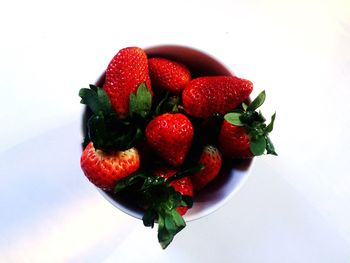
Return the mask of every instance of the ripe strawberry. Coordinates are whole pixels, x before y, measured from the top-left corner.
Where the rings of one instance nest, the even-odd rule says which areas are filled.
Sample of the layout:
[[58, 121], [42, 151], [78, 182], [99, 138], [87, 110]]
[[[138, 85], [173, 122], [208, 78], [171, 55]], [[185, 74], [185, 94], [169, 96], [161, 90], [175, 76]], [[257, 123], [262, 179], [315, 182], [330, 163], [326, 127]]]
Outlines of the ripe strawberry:
[[233, 158], [239, 158], [243, 159], [247, 158], [251, 158], [254, 156], [250, 149], [250, 139], [248, 135], [243, 127], [232, 124], [225, 120], [224, 120], [220, 130], [219, 139], [219, 146], [224, 156], [227, 156]]
[[92, 142], [90, 142], [85, 149], [81, 157], [81, 167], [84, 173], [89, 180], [95, 185], [100, 188], [105, 190], [109, 190], [113, 188], [117, 181], [129, 175], [139, 169], [140, 161], [138, 151], [134, 148], [124, 151], [117, 151], [109, 153], [106, 153], [100, 150], [95, 149]]
[[191, 77], [190, 71], [183, 64], [163, 58], [152, 58], [148, 60], [149, 66], [150, 77], [152, 82], [153, 87], [169, 91], [174, 94], [178, 94], [185, 88], [186, 84], [190, 81]]
[[124, 118], [128, 116], [129, 112], [129, 94], [135, 92], [141, 83], [145, 82], [148, 89], [152, 95], [151, 85], [149, 76], [147, 55], [141, 48], [135, 47], [129, 47], [121, 50], [116, 54], [107, 67], [105, 81], [103, 87], [110, 99], [113, 107], [116, 111], [119, 118]]
[[215, 178], [219, 173], [221, 168], [222, 162], [222, 157], [220, 152], [216, 147], [211, 145], [206, 145], [203, 150], [198, 163], [202, 164], [204, 165], [204, 169], [198, 172], [193, 176], [191, 178], [195, 191], [201, 190], [203, 188]]
[[172, 166], [180, 166], [183, 162], [192, 142], [193, 134], [193, 128], [191, 123], [188, 118], [184, 115], [180, 113], [173, 114], [165, 113], [154, 118], [147, 126], [145, 132], [146, 139], [148, 143], [155, 152]]
[[265, 99], [265, 92], [263, 91], [250, 105], [242, 104], [243, 110], [237, 110], [234, 112], [229, 113], [225, 115], [225, 119], [222, 124], [218, 139], [219, 143], [219, 147], [224, 156], [231, 158], [235, 158], [242, 159], [251, 158], [254, 156], [261, 155], [265, 153], [270, 154], [277, 155], [268, 134], [272, 131], [275, 118], [275, 113], [272, 117], [269, 125], [264, 124], [266, 120], [261, 113], [255, 110], [262, 105]]
[[[170, 184], [174, 189], [182, 194], [182, 195], [187, 196], [193, 197], [193, 186], [191, 181], [189, 177], [183, 177], [179, 179], [172, 181]], [[165, 168], [159, 168], [153, 172], [154, 175], [163, 177], [167, 179], [173, 176], [177, 173], [177, 170], [173, 169]], [[180, 206], [176, 208], [176, 209], [181, 216], [185, 214], [188, 210], [188, 206]]]
[[186, 112], [190, 115], [203, 118], [212, 117], [214, 113], [224, 114], [235, 109], [240, 104], [248, 98], [253, 88], [253, 84], [249, 80], [241, 79], [237, 77], [227, 76], [214, 76], [210, 77], [201, 77], [191, 80], [184, 90], [182, 95], [183, 105]]

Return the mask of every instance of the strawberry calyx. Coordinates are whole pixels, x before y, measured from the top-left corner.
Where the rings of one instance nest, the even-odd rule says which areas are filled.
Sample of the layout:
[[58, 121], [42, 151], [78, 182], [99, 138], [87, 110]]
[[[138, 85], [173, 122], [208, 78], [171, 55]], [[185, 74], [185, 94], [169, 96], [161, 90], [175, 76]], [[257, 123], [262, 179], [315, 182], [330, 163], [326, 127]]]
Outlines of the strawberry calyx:
[[165, 249], [171, 242], [176, 234], [182, 230], [186, 225], [184, 220], [177, 210], [178, 207], [184, 206], [191, 208], [193, 204], [192, 196], [184, 195], [174, 189], [170, 184], [173, 180], [178, 180], [186, 176], [191, 176], [204, 168], [203, 164], [196, 166], [178, 171], [175, 175], [167, 179], [165, 177], [159, 176], [147, 171], [138, 171], [123, 179], [118, 181], [114, 188], [114, 193], [126, 192], [129, 194], [131, 189], [138, 195], [133, 199], [139, 201], [138, 205], [144, 209], [144, 214], [142, 219], [145, 226], [153, 228], [156, 221], [158, 224], [158, 240], [162, 248]]
[[182, 169], [177, 172], [172, 176], [166, 180], [166, 182], [169, 186], [172, 181], [174, 181], [179, 180], [184, 177], [189, 177], [193, 176], [204, 169], [205, 167], [205, 165], [201, 163], [192, 167]]
[[79, 94], [81, 98], [81, 103], [87, 105], [89, 112], [89, 117], [86, 124], [86, 136], [84, 142], [84, 146], [86, 146], [88, 142], [92, 141], [95, 148], [108, 152], [118, 150], [126, 150], [136, 145], [142, 137], [147, 121], [147, 117], [150, 115], [152, 103], [152, 97], [147, 88], [145, 83], [141, 83], [135, 93], [131, 93], [129, 98], [130, 112], [129, 116], [122, 119], [118, 118], [117, 114], [114, 109], [108, 96], [103, 89], [94, 85], [90, 85], [90, 88], [84, 88], [80, 89]]
[[133, 117], [134, 115], [138, 115], [143, 118], [146, 118], [150, 113], [152, 105], [152, 96], [147, 87], [145, 82], [144, 82], [139, 85], [139, 86], [136, 92], [137, 93], [131, 93], [129, 97], [129, 104], [130, 116]]
[[164, 93], [160, 96], [159, 101], [156, 105], [155, 109], [153, 111], [153, 117], [166, 113], [178, 113], [180, 105], [179, 106], [180, 101], [180, 97], [177, 95], [170, 95], [170, 92], [168, 91]]
[[264, 102], [266, 98], [266, 94], [263, 90], [250, 104], [242, 103], [242, 109], [238, 109], [225, 115], [224, 119], [230, 123], [236, 126], [241, 126], [245, 128], [245, 132], [249, 135], [250, 139], [250, 149], [253, 155], [257, 156], [261, 155], [265, 153], [268, 154], [277, 155], [272, 142], [268, 135], [273, 129], [274, 122], [276, 117], [276, 112], [271, 117], [271, 121], [267, 126], [265, 117], [262, 115], [261, 111], [258, 112], [257, 110]]

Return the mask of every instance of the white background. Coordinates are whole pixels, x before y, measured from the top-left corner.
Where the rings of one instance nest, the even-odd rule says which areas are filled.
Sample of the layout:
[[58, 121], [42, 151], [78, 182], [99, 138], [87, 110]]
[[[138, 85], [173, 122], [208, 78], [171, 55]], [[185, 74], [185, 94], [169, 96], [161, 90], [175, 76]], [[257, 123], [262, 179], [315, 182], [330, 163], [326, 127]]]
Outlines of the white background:
[[[216, 259], [220, 262], [350, 262], [350, 174], [348, 166], [350, 159], [350, 2], [346, 0], [244, 1], [69, 1], [14, 0], [0, 2], [0, 86], [1, 90], [0, 119], [0, 262], [212, 262]], [[267, 116], [277, 111], [276, 125], [272, 137], [278, 152], [278, 157], [263, 157], [258, 160], [246, 185], [226, 206], [208, 217], [188, 224], [166, 251], [162, 251], [156, 241], [156, 231], [143, 228], [141, 222], [125, 215], [106, 202], [85, 179], [79, 168], [80, 118], [82, 107], [79, 103], [78, 90], [95, 81], [118, 50], [127, 46], [146, 47], [160, 44], [180, 44], [194, 47], [213, 55], [227, 65], [239, 76], [252, 80], [255, 85], [254, 96], [264, 89], [267, 93], [267, 102], [263, 109]]]

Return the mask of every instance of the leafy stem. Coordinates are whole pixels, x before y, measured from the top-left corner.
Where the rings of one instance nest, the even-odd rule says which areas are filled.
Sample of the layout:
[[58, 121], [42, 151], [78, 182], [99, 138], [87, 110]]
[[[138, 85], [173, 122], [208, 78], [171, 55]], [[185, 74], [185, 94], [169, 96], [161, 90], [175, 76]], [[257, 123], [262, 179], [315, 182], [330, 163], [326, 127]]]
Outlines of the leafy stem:
[[201, 164], [196, 166], [178, 171], [175, 175], [167, 179], [164, 177], [155, 175], [151, 172], [145, 171], [139, 171], [117, 182], [113, 192], [118, 193], [122, 191], [127, 191], [132, 188], [137, 194], [138, 199], [142, 208], [144, 209], [143, 222], [145, 226], [154, 227], [156, 221], [158, 224], [158, 241], [164, 250], [171, 242], [176, 234], [182, 230], [186, 225], [184, 220], [177, 210], [178, 206], [183, 206], [192, 207], [193, 203], [192, 197], [183, 195], [172, 187], [170, 183], [174, 181], [198, 172], [205, 167]]
[[226, 114], [224, 117], [225, 120], [234, 125], [243, 127], [250, 138], [250, 149], [254, 156], [263, 155], [266, 151], [267, 154], [277, 155], [273, 145], [269, 137], [269, 133], [272, 132], [274, 123], [276, 116], [276, 112], [272, 115], [270, 123], [266, 125], [266, 120], [260, 111], [258, 112], [257, 110], [264, 102], [266, 98], [266, 94], [264, 90], [248, 105], [242, 102], [242, 109], [237, 110]]
[[107, 93], [101, 88], [90, 84], [90, 89], [83, 88], [79, 91], [79, 95], [81, 98], [81, 103], [86, 105], [91, 111], [91, 115], [87, 121], [86, 126], [87, 134], [84, 142], [92, 141], [95, 148], [108, 152], [108, 151], [125, 150], [130, 148], [137, 144], [142, 137], [144, 128], [147, 122], [147, 118], [150, 114], [152, 103], [152, 97], [145, 84], [146, 83], [141, 83], [136, 92], [130, 94], [130, 113], [128, 117], [120, 120], [113, 108]]

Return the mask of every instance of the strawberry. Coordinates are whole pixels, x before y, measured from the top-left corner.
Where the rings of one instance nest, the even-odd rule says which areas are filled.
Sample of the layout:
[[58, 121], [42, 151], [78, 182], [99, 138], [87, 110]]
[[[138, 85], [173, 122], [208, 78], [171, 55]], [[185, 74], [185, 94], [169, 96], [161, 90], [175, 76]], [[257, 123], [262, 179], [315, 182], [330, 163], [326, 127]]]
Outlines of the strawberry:
[[184, 115], [180, 113], [173, 114], [165, 113], [154, 118], [147, 126], [145, 132], [146, 139], [148, 143], [155, 152], [168, 163], [173, 166], [180, 166], [183, 162], [190, 147], [192, 141], [193, 135], [193, 128], [191, 123], [188, 118]]
[[224, 114], [227, 112], [234, 110], [237, 106], [247, 99], [252, 91], [253, 85], [251, 81], [231, 76], [212, 76], [210, 77], [201, 77], [191, 80], [184, 90], [182, 95], [183, 105], [186, 112], [190, 115], [196, 117], [205, 118], [212, 117], [215, 113]]
[[250, 105], [242, 104], [243, 110], [239, 110], [226, 114], [220, 130], [218, 141], [219, 141], [219, 147], [224, 156], [231, 158], [236, 158], [240, 159], [251, 158], [265, 153], [270, 154], [277, 155], [273, 145], [268, 135], [272, 130], [276, 114], [271, 117], [271, 121], [267, 126], [265, 123], [265, 119], [261, 113], [255, 110], [262, 105], [265, 99], [265, 92], [263, 91], [258, 96]]
[[190, 72], [185, 65], [180, 63], [163, 58], [150, 58], [148, 61], [149, 65], [150, 79], [151, 77], [152, 85], [157, 88], [168, 91], [174, 94], [179, 94], [184, 88], [191, 78]]
[[138, 151], [134, 148], [124, 151], [118, 151], [107, 153], [100, 150], [95, 149], [92, 142], [90, 142], [85, 149], [82, 154], [81, 159], [81, 167], [86, 177], [96, 186], [104, 190], [108, 190], [112, 189], [119, 180], [130, 175], [132, 173], [139, 169], [140, 161]]
[[199, 163], [204, 165], [204, 169], [200, 171], [193, 176], [191, 178], [195, 191], [199, 191], [203, 188], [215, 178], [219, 173], [221, 168], [222, 162], [222, 157], [220, 152], [215, 146], [211, 145], [208, 145], [204, 147], [204, 148], [199, 160]]
[[[193, 186], [191, 181], [189, 177], [183, 177], [179, 179], [172, 181], [170, 184], [174, 189], [182, 194], [182, 195], [187, 196], [193, 197]], [[177, 170], [173, 169], [163, 168], [159, 168], [153, 172], [154, 175], [163, 177], [167, 179], [173, 176], [177, 173]], [[181, 216], [185, 214], [188, 210], [188, 206], [180, 206], [176, 208], [176, 209]]]
[[114, 191], [115, 193], [126, 194], [131, 200], [135, 200], [144, 210], [144, 214], [142, 219], [145, 226], [154, 227], [156, 220], [158, 224], [158, 240], [164, 250], [171, 242], [176, 234], [187, 225], [182, 216], [193, 204], [193, 187], [191, 181], [188, 176], [196, 173], [203, 169], [203, 165], [197, 165], [183, 170], [162, 167], [150, 170], [140, 170], [125, 178], [117, 182]]
[[222, 124], [219, 136], [219, 143], [220, 149], [224, 155], [233, 158], [239, 158], [243, 159], [247, 158], [251, 158], [254, 156], [250, 149], [250, 139], [248, 135], [243, 127], [232, 124], [225, 120], [224, 120]]
[[129, 47], [121, 50], [116, 54], [107, 67], [105, 81], [103, 87], [110, 99], [113, 107], [117, 113], [118, 118], [126, 118], [129, 114], [129, 97], [131, 93], [135, 92], [141, 83], [145, 82], [150, 93], [152, 94], [151, 85], [149, 76], [147, 55], [141, 48], [135, 47]]

